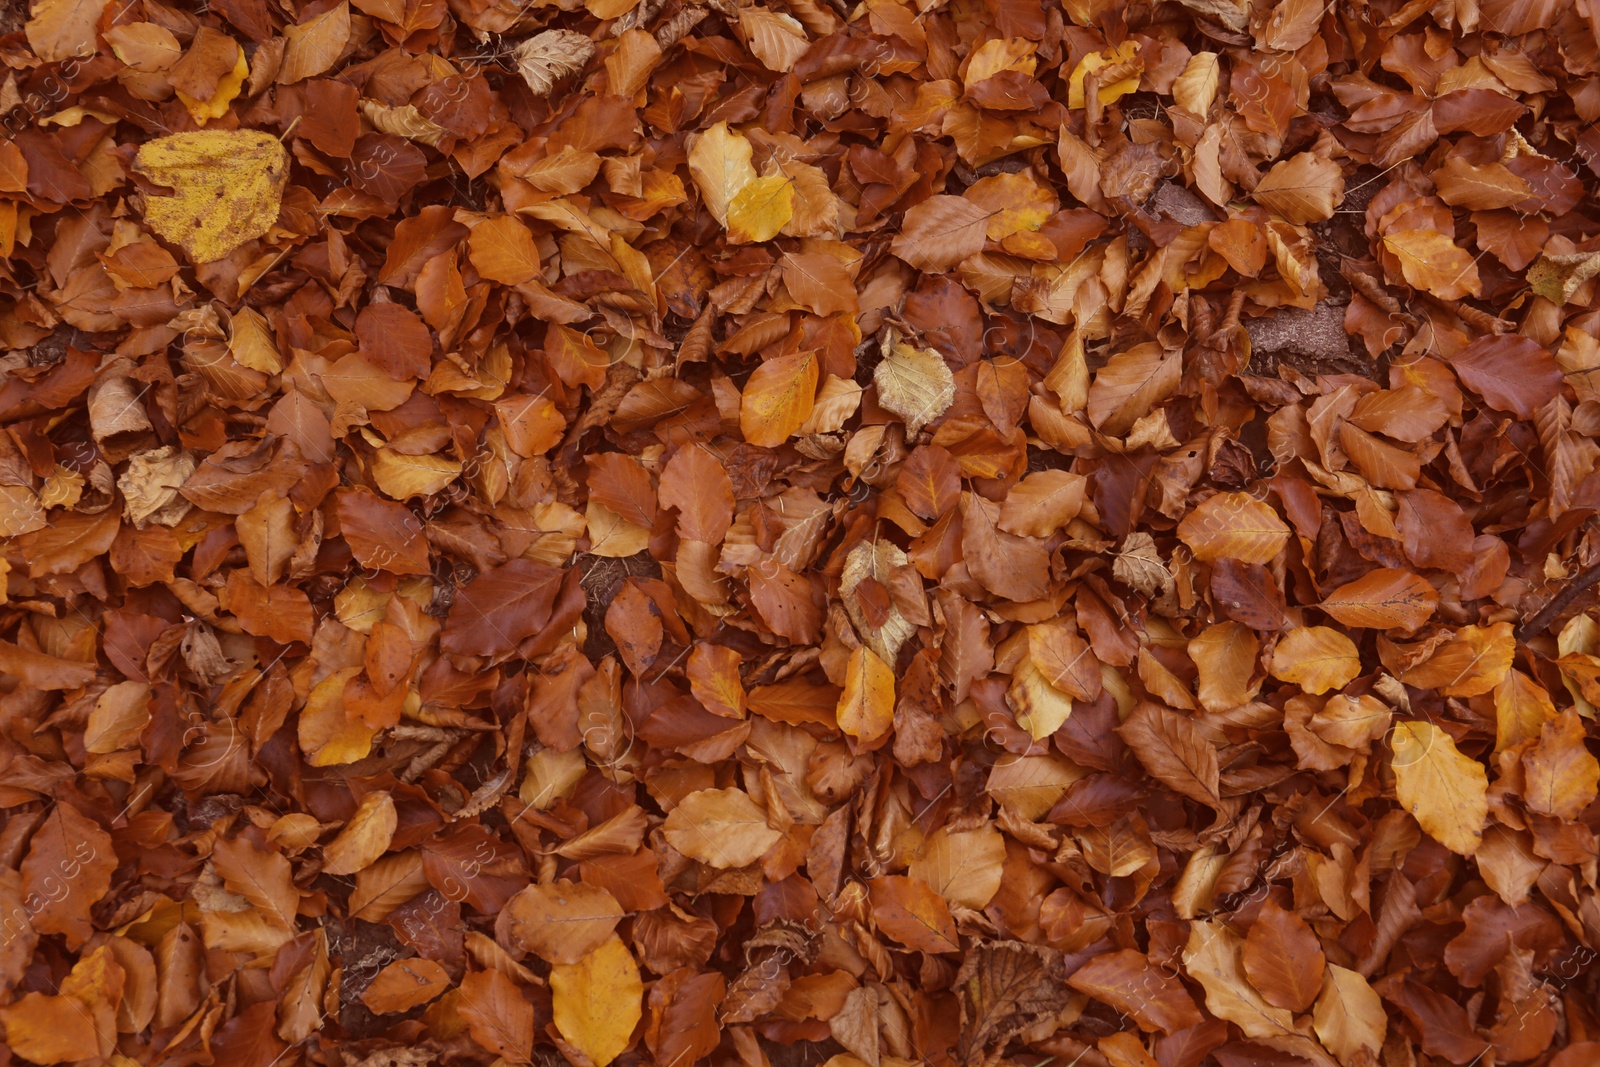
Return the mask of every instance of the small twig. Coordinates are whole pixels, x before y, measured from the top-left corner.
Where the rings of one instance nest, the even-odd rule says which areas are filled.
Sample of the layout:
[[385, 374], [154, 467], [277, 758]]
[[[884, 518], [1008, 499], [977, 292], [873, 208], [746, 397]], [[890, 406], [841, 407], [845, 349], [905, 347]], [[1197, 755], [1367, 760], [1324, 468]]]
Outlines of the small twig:
[[1600, 582], [1600, 562], [1580, 572], [1562, 591], [1558, 593], [1532, 618], [1517, 629], [1516, 637], [1519, 642], [1525, 643], [1531, 638], [1543, 633], [1566, 608], [1583, 593]]

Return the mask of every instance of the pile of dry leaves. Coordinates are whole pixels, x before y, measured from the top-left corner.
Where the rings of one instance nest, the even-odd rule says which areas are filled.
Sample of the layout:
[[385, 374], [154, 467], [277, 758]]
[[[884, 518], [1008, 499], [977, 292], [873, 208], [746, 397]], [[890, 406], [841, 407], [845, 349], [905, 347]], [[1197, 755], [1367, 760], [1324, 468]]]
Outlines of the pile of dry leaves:
[[0, 1063], [375, 1067], [463, 1064], [933, 1067], [1591, 1067], [1600, 1061], [1600, 762], [1600, 527], [1600, 1], [1544, 0], [240, 0], [37, 0], [0, 23]]

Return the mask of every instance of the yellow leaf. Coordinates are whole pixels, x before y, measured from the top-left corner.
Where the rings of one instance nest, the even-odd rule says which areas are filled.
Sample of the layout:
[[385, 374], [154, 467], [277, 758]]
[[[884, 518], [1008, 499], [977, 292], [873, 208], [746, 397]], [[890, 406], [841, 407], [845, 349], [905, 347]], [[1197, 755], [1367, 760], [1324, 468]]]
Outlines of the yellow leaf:
[[891, 353], [879, 362], [873, 373], [880, 406], [904, 419], [908, 436], [915, 436], [923, 426], [941, 416], [952, 404], [955, 394], [953, 375], [943, 357], [933, 349], [918, 349], [906, 344], [896, 344]]
[[1591, 660], [1595, 652], [1600, 651], [1600, 625], [1586, 612], [1573, 616], [1562, 628], [1557, 637], [1558, 666], [1562, 668], [1561, 681], [1573, 698], [1575, 707], [1584, 718], [1596, 717], [1596, 708], [1587, 695], [1590, 673], [1571, 669], [1567, 665], [1569, 658], [1576, 656]]
[[1036, 740], [1041, 740], [1053, 734], [1069, 718], [1073, 708], [1072, 699], [1049, 683], [1031, 659], [1023, 658], [1014, 670], [1011, 684], [1007, 691], [1008, 702], [1012, 708], [1018, 724]]
[[280, 373], [283, 368], [282, 358], [273, 333], [262, 314], [250, 308], [241, 308], [232, 312], [229, 354], [241, 365], [268, 375]]
[[461, 474], [463, 467], [461, 462], [438, 454], [414, 456], [401, 454], [387, 448], [378, 449], [372, 468], [373, 477], [379, 489], [389, 497], [399, 500], [430, 496], [441, 491]]
[[630, 522], [592, 497], [587, 504], [586, 525], [591, 544], [589, 551], [594, 555], [610, 558], [623, 558], [637, 554], [649, 545], [650, 528]]
[[1013, 234], [1037, 231], [1060, 209], [1059, 199], [1051, 188], [1037, 180], [1030, 172], [1007, 173], [981, 178], [966, 190], [962, 196], [990, 212], [986, 226], [987, 240], [998, 242]]
[[688, 163], [691, 175], [707, 208], [724, 228], [728, 227], [730, 205], [739, 192], [758, 178], [751, 162], [752, 146], [744, 136], [729, 129], [726, 122], [720, 122], [694, 138], [688, 152]]
[[1482, 296], [1482, 288], [1476, 265], [1470, 254], [1453, 243], [1449, 236], [1433, 229], [1410, 229], [1387, 234], [1383, 238], [1383, 245], [1399, 262], [1405, 281], [1414, 288], [1426, 290], [1442, 300], [1458, 300], [1470, 296]]
[[1326, 626], [1298, 627], [1283, 638], [1273, 652], [1271, 674], [1278, 679], [1300, 685], [1306, 692], [1318, 695], [1343, 686], [1360, 674], [1361, 666], [1357, 647], [1343, 634]]
[[1496, 753], [1539, 735], [1543, 725], [1558, 714], [1547, 690], [1519, 669], [1512, 668], [1493, 690], [1497, 727]]
[[150, 195], [145, 198], [146, 220], [160, 236], [180, 246], [195, 264], [219, 260], [246, 242], [266, 234], [276, 221], [289, 171], [288, 154], [276, 138], [264, 133], [244, 130], [182, 133], [152, 140], [139, 147], [133, 168], [156, 184], [174, 189], [173, 195]]
[[799, 352], [768, 359], [750, 376], [743, 391], [740, 414], [740, 428], [747, 442], [764, 447], [779, 447], [807, 421], [813, 409], [819, 374], [818, 362], [813, 352]]
[[352, 666], [334, 672], [313, 688], [300, 715], [298, 727], [299, 744], [309, 764], [318, 767], [352, 763], [364, 758], [370, 753], [372, 740], [377, 732], [359, 720], [352, 720], [347, 716], [344, 703], [345, 684], [364, 669], [360, 666]]
[[1098, 94], [1100, 103], [1109, 104], [1138, 89], [1143, 63], [1137, 57], [1138, 43], [1130, 38], [1114, 49], [1085, 56], [1070, 75], [1068, 108], [1082, 108], [1086, 105], [1084, 84], [1087, 73], [1109, 69], [1106, 74], [1099, 75], [1100, 86]]
[[744, 867], [754, 863], [781, 839], [782, 835], [768, 825], [766, 814], [749, 795], [736, 788], [700, 790], [689, 794], [668, 814], [664, 824], [664, 833], [669, 844], [684, 855], [713, 867], [724, 869]]
[[1397, 799], [1412, 814], [1425, 832], [1456, 853], [1470, 857], [1479, 846], [1487, 813], [1487, 775], [1483, 765], [1459, 752], [1450, 734], [1428, 722], [1418, 720], [1398, 723], [1391, 736]]
[[554, 1022], [563, 1039], [586, 1055], [596, 1067], [605, 1067], [625, 1050], [641, 1017], [643, 987], [638, 966], [620, 938], [614, 935], [575, 964], [554, 965], [549, 976]]
[[1363, 1049], [1370, 1049], [1373, 1055], [1382, 1050], [1387, 1031], [1387, 1016], [1380, 997], [1360, 973], [1328, 962], [1324, 972], [1323, 985], [1313, 1008], [1313, 1023], [1318, 1039], [1347, 1067], [1351, 1067]]
[[210, 120], [220, 118], [227, 113], [232, 101], [237, 97], [249, 74], [248, 63], [242, 50], [238, 50], [237, 60], [233, 69], [219, 79], [216, 90], [210, 100], [202, 101], [189, 96], [180, 90], [175, 90], [176, 94], [186, 107], [197, 124], [203, 127]]
[[1220, 559], [1234, 559], [1245, 563], [1264, 564], [1271, 562], [1287, 542], [1289, 528], [1270, 506], [1242, 492], [1218, 493], [1203, 502], [1184, 518], [1177, 530], [1179, 538], [1192, 549], [1197, 559], [1208, 562]]
[[1175, 103], [1180, 107], [1203, 119], [1207, 116], [1216, 97], [1220, 82], [1219, 61], [1216, 52], [1200, 51], [1191, 56], [1184, 70], [1173, 83], [1172, 90]]
[[793, 182], [784, 176], [777, 175], [756, 179], [745, 185], [733, 198], [728, 207], [728, 240], [734, 243], [766, 242], [773, 239], [792, 218], [794, 197]]
[[837, 709], [837, 718], [840, 729], [864, 745], [869, 745], [883, 737], [892, 726], [895, 696], [895, 681], [892, 669], [871, 649], [861, 646], [851, 653], [847, 666], [845, 685]]
[[395, 804], [388, 790], [376, 790], [364, 796], [355, 812], [334, 840], [323, 849], [324, 862], [323, 873], [331, 875], [352, 875], [368, 867], [387, 851], [397, 827], [397, 813]]

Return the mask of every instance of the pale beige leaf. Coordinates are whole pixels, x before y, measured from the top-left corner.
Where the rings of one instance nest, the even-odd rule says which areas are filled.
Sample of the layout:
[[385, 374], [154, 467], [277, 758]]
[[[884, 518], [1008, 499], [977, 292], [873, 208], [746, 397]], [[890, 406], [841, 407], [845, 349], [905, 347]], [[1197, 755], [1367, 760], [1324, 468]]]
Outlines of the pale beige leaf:
[[743, 135], [729, 129], [727, 122], [719, 122], [709, 129], [691, 138], [688, 151], [688, 167], [705, 206], [725, 229], [728, 225], [730, 204], [742, 189], [758, 178], [751, 162], [753, 147]]
[[783, 835], [768, 825], [766, 814], [743, 790], [729, 789], [702, 789], [685, 797], [667, 816], [663, 827], [667, 840], [678, 851], [709, 866], [726, 869], [748, 866], [761, 858]]
[[594, 42], [584, 35], [570, 30], [550, 29], [529, 38], [516, 46], [512, 54], [520, 74], [536, 96], [547, 96], [559, 81], [582, 70], [597, 50]]
[[940, 828], [924, 840], [920, 854], [912, 860], [908, 874], [928, 884], [951, 904], [976, 910], [986, 908], [1000, 888], [1006, 853], [1004, 836], [991, 824], [985, 823], [969, 829]]
[[1202, 119], [1207, 116], [1218, 92], [1220, 80], [1220, 65], [1217, 53], [1209, 51], [1200, 51], [1191, 55], [1183, 71], [1173, 83], [1172, 92], [1176, 104]]
[[917, 434], [923, 426], [942, 415], [953, 402], [955, 394], [954, 378], [943, 357], [933, 349], [918, 349], [904, 343], [896, 344], [890, 354], [880, 361], [873, 373], [880, 406], [904, 419], [909, 437]]
[[1380, 997], [1360, 973], [1328, 962], [1325, 970], [1322, 989], [1314, 1005], [1312, 1015], [1317, 1036], [1345, 1067], [1353, 1067], [1365, 1048], [1375, 1054], [1382, 1050], [1387, 1033], [1387, 1016]]

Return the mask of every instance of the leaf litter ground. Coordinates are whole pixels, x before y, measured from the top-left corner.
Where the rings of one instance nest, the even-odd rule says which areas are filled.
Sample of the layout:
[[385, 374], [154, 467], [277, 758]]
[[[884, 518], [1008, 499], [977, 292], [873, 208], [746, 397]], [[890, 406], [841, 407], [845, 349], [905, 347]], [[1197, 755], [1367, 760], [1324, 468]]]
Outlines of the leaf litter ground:
[[1597, 895], [1600, 511], [1600, 9], [1527, 0], [1408, 3], [797, 0], [310, 0], [45, 0], [4, 10], [0, 87], [0, 1018], [6, 1062], [361, 1067], [443, 1064], [1215, 1067], [1600, 1063]]

